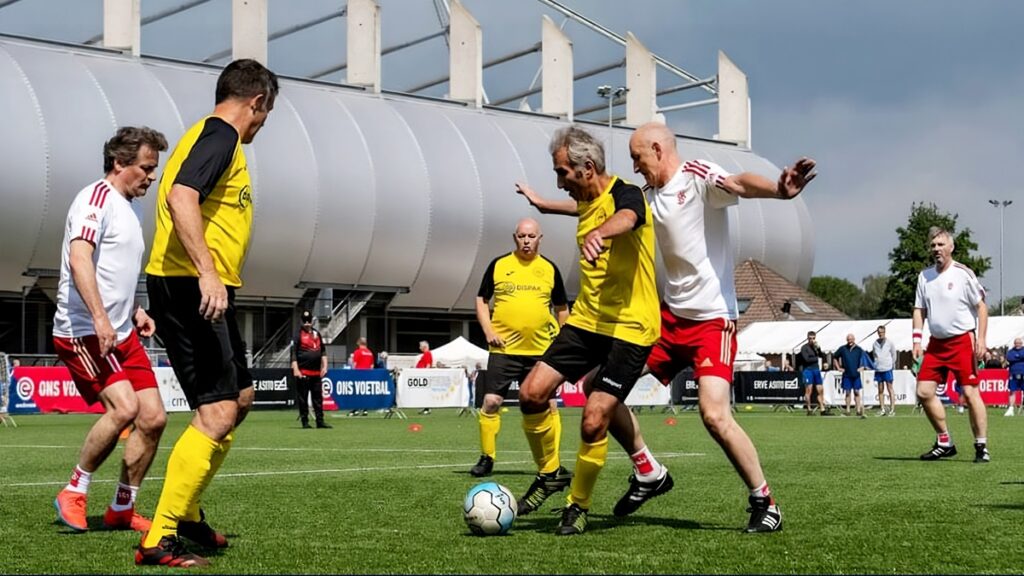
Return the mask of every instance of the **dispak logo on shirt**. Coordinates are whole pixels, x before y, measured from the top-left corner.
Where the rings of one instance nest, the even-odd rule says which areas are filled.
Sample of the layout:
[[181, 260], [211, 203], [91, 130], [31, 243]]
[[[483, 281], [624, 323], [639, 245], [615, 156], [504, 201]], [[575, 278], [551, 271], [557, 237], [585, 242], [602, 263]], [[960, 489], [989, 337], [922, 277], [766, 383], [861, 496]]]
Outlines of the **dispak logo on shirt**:
[[249, 185], [245, 185], [240, 189], [238, 197], [238, 203], [239, 207], [243, 210], [247, 209], [252, 203], [251, 188]]

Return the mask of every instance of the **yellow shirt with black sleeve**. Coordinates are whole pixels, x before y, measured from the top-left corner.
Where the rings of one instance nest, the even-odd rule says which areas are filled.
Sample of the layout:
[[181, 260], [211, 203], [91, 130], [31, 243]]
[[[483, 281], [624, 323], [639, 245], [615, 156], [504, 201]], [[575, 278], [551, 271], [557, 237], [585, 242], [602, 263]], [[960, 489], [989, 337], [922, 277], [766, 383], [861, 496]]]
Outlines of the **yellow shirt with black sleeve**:
[[226, 286], [241, 287], [241, 272], [249, 244], [253, 215], [251, 182], [239, 134], [236, 129], [219, 117], [208, 116], [195, 124], [184, 134], [167, 161], [159, 186], [156, 215], [156, 229], [146, 273], [155, 276], [167, 277], [198, 276], [198, 272], [173, 229], [167, 198], [173, 184], [180, 184], [198, 191], [204, 230], [204, 237], [220, 277]]
[[[578, 328], [594, 333], [613, 337], [639, 346], [650, 346], [656, 342], [660, 333], [660, 310], [655, 277], [655, 237], [650, 209], [640, 188], [614, 176], [607, 188], [595, 200], [578, 202], [579, 219], [576, 238], [580, 251], [580, 289], [567, 323]], [[617, 211], [632, 210], [638, 217], [632, 230], [605, 241], [605, 249], [594, 264], [587, 262], [582, 253], [583, 241], [587, 234], [600, 226]]]
[[528, 260], [520, 258], [513, 252], [493, 260], [485, 272], [477, 295], [488, 302], [493, 296], [492, 327], [505, 343], [504, 348], [490, 347], [490, 352], [510, 355], [539, 356], [543, 354], [559, 331], [559, 325], [551, 311], [552, 306], [567, 306], [567, 299], [563, 281], [558, 269], [552, 262], [540, 255]]

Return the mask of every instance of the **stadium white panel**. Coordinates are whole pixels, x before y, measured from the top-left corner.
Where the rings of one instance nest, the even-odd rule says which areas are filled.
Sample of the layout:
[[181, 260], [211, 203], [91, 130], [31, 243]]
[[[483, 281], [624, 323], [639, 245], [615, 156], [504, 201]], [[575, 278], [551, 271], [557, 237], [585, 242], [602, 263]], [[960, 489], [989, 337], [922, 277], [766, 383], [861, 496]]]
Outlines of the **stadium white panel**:
[[[537, 214], [513, 188], [522, 179], [547, 196], [559, 197], [548, 151], [549, 136], [565, 122], [543, 115], [467, 107], [458, 103], [283, 78], [280, 98], [262, 133], [246, 148], [255, 188], [255, 232], [246, 265], [243, 296], [298, 297], [305, 285], [404, 290], [392, 304], [400, 308], [471, 310], [481, 274], [491, 259], [511, 249], [514, 224], [522, 216], [537, 216], [544, 229], [543, 253], [560, 267], [572, 294], [576, 285], [575, 219]], [[22, 275], [57, 270], [66, 209], [75, 192], [102, 174], [101, 146], [118, 125], [145, 124], [163, 131], [173, 145], [187, 127], [212, 110], [217, 68], [155, 59], [137, 59], [116, 52], [0, 37], [0, 121], [6, 137], [0, 140], [0, 197], [5, 207], [0, 218], [0, 291], [19, 291], [27, 281]], [[729, 214], [737, 261], [755, 257], [793, 281], [806, 285], [812, 272], [814, 247], [811, 220], [801, 198], [793, 202], [744, 201]], [[774, 177], [779, 169], [751, 152], [725, 143], [679, 138], [683, 158], [707, 158], [732, 171], [750, 170]], [[589, 128], [607, 143], [611, 171], [642, 184], [633, 172], [628, 152], [629, 129], [593, 125]], [[152, 237], [155, 188], [139, 203], [148, 241]]]

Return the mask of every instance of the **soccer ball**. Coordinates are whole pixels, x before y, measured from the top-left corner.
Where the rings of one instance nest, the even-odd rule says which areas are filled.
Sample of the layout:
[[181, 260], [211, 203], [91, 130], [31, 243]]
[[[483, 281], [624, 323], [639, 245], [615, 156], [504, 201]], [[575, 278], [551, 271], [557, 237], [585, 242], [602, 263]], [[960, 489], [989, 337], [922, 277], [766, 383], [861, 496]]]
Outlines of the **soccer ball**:
[[515, 518], [517, 505], [514, 497], [509, 489], [494, 482], [485, 482], [471, 488], [465, 498], [463, 507], [465, 523], [474, 534], [482, 536], [504, 534], [509, 531]]

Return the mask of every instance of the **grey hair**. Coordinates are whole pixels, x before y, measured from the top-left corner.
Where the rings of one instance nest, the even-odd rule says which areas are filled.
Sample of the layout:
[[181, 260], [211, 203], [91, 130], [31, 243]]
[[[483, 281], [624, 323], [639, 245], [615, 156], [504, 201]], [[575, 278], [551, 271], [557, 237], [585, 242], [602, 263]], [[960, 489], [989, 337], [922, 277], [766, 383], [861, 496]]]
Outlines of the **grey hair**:
[[605, 152], [602, 143], [587, 131], [575, 125], [571, 125], [557, 130], [552, 137], [549, 147], [549, 152], [553, 155], [562, 148], [566, 149], [570, 165], [575, 169], [581, 170], [589, 159], [599, 174], [605, 174]]
[[951, 233], [947, 230], [943, 228], [937, 226], [933, 226], [929, 228], [928, 237], [928, 241], [929, 243], [937, 237], [944, 236], [948, 238], [951, 244], [954, 244], [954, 239]]

